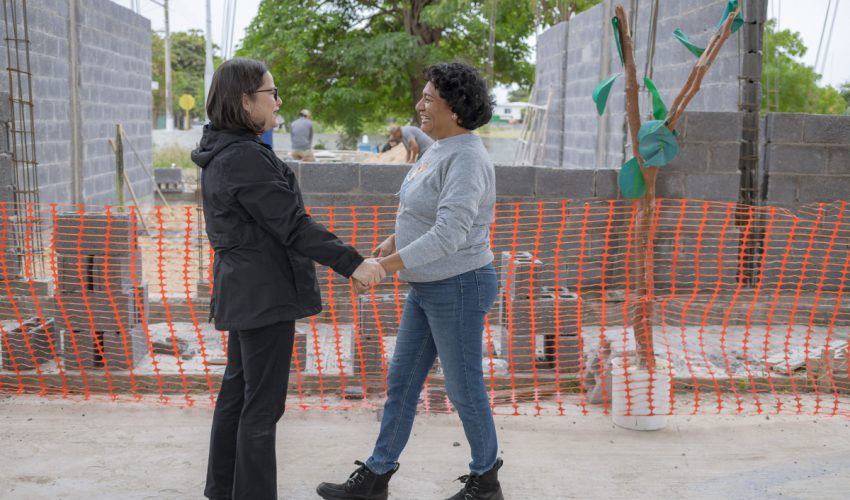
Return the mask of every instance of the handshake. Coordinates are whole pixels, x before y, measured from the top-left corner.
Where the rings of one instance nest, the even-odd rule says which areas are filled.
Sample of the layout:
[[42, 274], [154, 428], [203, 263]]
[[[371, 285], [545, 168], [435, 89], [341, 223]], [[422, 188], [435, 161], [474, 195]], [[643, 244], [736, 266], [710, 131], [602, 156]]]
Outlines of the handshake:
[[378, 284], [386, 277], [387, 273], [386, 269], [381, 265], [381, 260], [390, 256], [396, 251], [395, 242], [395, 236], [391, 235], [373, 250], [371, 258], [365, 259], [352, 274], [352, 285], [357, 294], [361, 294], [366, 292], [369, 288]]
[[359, 265], [352, 275], [352, 285], [358, 294], [364, 293], [370, 288], [380, 283], [387, 275], [386, 271], [380, 263], [378, 259], [372, 258], [367, 258]]

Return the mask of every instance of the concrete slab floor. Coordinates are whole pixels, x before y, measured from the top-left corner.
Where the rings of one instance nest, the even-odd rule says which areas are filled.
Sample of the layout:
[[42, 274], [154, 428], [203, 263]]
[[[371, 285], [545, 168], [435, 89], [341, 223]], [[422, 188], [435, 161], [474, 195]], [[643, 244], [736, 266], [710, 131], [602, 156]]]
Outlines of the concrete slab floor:
[[[506, 499], [833, 499], [846, 498], [850, 487], [850, 423], [846, 417], [775, 415], [674, 416], [665, 430], [654, 432], [629, 431], [614, 426], [609, 417], [599, 413], [588, 416], [550, 417], [496, 416], [504, 465], [500, 475]], [[194, 499], [202, 497], [211, 413], [210, 406], [183, 408], [146, 403], [81, 402], [43, 399], [32, 396], [0, 397], [0, 499]], [[279, 493], [283, 499], [313, 499], [315, 486], [322, 480], [343, 481], [353, 469], [353, 459], [366, 459], [378, 429], [377, 412], [364, 410], [301, 411], [291, 408], [283, 418], [277, 433]], [[461, 486], [452, 480], [466, 472], [469, 451], [457, 415], [419, 415], [399, 470], [390, 484], [390, 499], [437, 499], [449, 497]]]

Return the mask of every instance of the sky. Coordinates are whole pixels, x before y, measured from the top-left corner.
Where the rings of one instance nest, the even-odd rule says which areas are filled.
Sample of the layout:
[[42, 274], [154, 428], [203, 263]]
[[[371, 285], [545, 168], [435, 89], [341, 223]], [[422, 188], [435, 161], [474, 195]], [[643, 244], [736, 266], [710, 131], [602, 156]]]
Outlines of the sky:
[[[826, 58], [821, 83], [839, 87], [842, 83], [850, 82], [850, 31], [843, 22], [850, 20], [850, 0], [769, 0], [768, 17], [778, 18], [780, 29], [789, 29], [800, 32], [805, 44], [809, 49], [804, 61], [807, 65], [814, 65], [817, 50], [823, 31], [829, 32], [829, 24], [824, 31], [824, 21], [829, 4], [833, 9], [838, 5], [835, 28]], [[182, 31], [205, 28], [205, 0], [170, 0], [170, 23], [172, 31]], [[234, 42], [238, 44], [243, 36], [245, 30], [257, 12], [261, 0], [236, 0], [236, 19], [234, 29]], [[213, 42], [222, 45], [222, 22], [225, 0], [211, 0]], [[163, 8], [148, 0], [141, 0], [141, 14], [151, 19], [152, 29], [164, 30]], [[131, 7], [131, 0], [112, 0], [126, 7]], [[503, 89], [497, 89], [497, 98], [502, 101], [507, 92]], [[822, 50], [826, 48], [827, 41], [824, 35]]]

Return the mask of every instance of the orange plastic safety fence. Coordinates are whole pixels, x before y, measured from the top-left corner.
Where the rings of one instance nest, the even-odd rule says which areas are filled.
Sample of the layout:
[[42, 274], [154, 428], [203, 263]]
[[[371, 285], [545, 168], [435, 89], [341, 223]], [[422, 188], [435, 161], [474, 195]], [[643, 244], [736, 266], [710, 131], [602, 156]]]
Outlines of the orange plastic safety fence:
[[[847, 299], [850, 258], [850, 216], [846, 202], [805, 206], [795, 212], [773, 207], [744, 207], [737, 204], [659, 199], [651, 226], [653, 284], [651, 325], [658, 368], [645, 374], [635, 357], [634, 324], [644, 297], [637, 297], [635, 208], [630, 202], [611, 200], [500, 203], [490, 237], [501, 287], [484, 329], [482, 368], [494, 413], [572, 416], [624, 410], [630, 414], [775, 413], [850, 415], [850, 303]], [[209, 321], [213, 255], [203, 230], [202, 212], [195, 206], [145, 207], [0, 204], [0, 393], [124, 400], [147, 400], [188, 405], [213, 403], [226, 360], [226, 332], [217, 331]], [[297, 322], [289, 405], [305, 409], [380, 405], [385, 394], [388, 360], [392, 354], [409, 285], [393, 278], [358, 297], [342, 277], [323, 267], [318, 270], [326, 309], [321, 314]], [[394, 206], [310, 207], [311, 215], [366, 255], [394, 230]], [[421, 396], [422, 410], [435, 412], [452, 410], [438, 360], [430, 373]]]

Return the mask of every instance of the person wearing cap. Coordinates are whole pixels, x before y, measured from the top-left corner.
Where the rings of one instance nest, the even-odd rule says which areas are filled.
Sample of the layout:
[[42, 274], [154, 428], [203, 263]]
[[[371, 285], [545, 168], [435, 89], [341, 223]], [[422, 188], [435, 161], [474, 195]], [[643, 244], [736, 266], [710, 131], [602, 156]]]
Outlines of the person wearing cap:
[[312, 151], [313, 129], [313, 124], [311, 120], [310, 110], [304, 109], [299, 112], [299, 118], [292, 122], [290, 127], [292, 154], [291, 155], [293, 159], [303, 161], [316, 161]]

